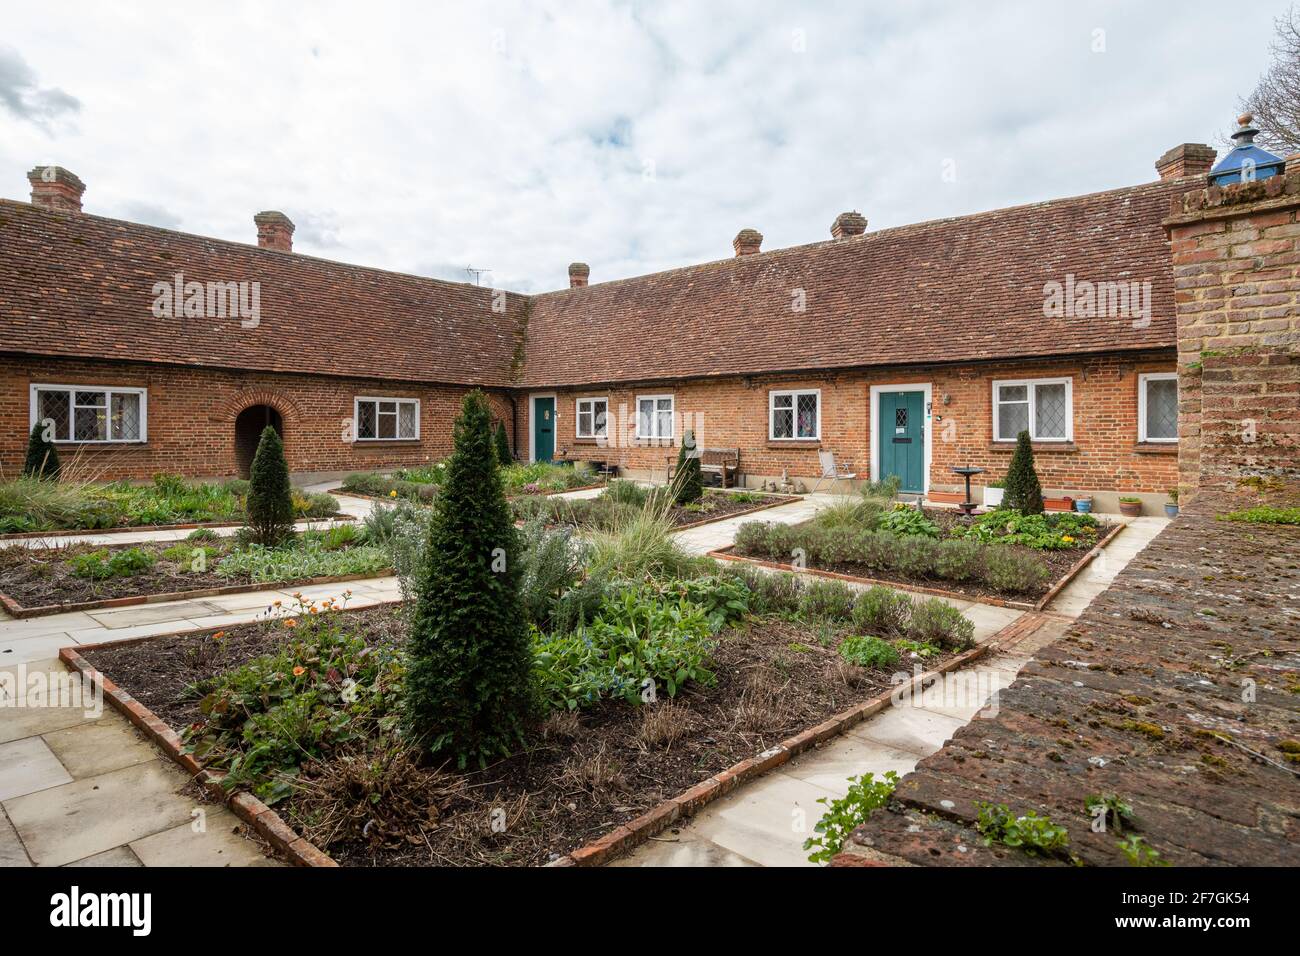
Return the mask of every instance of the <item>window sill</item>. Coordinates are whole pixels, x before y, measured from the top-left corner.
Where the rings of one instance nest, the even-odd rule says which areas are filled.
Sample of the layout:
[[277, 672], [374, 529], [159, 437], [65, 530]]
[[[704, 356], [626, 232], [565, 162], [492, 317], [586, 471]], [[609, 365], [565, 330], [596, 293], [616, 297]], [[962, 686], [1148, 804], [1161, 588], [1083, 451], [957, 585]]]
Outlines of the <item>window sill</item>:
[[820, 449], [823, 443], [818, 439], [768, 439], [766, 443], [766, 448], [771, 449], [793, 449], [797, 450], [810, 449]]
[[1137, 454], [1168, 455], [1176, 456], [1178, 453], [1178, 442], [1139, 442], [1134, 445], [1134, 452]]
[[[1042, 452], [1049, 453], [1078, 453], [1078, 446], [1072, 441], [1067, 442], [1031, 442], [1031, 449], [1036, 453]], [[1016, 441], [997, 441], [989, 443], [989, 451], [1013, 453], [1017, 445]]]
[[354, 440], [351, 444], [356, 448], [379, 447], [386, 447], [396, 445], [406, 445], [417, 446], [421, 444], [421, 439], [360, 439]]
[[608, 439], [602, 438], [575, 438], [572, 444], [583, 446], [599, 446], [603, 445], [608, 446]]
[[57, 440], [51, 443], [59, 450], [78, 451], [117, 450], [125, 448], [142, 448], [147, 446], [147, 440], [134, 441], [94, 442], [61, 441]]

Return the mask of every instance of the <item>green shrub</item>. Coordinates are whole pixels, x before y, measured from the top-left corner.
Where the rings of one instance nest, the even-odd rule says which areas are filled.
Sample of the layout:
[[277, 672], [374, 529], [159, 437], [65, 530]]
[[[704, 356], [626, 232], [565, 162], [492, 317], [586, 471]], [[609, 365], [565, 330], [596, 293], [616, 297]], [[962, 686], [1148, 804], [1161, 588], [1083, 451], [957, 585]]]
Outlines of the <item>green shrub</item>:
[[606, 599], [592, 623], [574, 632], [547, 635], [534, 631], [535, 677], [542, 702], [546, 710], [572, 710], [591, 705], [603, 698], [621, 699], [636, 705], [646, 698], [653, 684], [655, 695], [661, 689], [672, 698], [686, 682], [712, 683], [714, 677], [708, 666], [714, 643], [710, 638], [713, 632], [704, 609], [683, 598], [674, 601], [630, 587]]
[[940, 542], [935, 557], [934, 569], [936, 574], [943, 579], [956, 582], [964, 582], [977, 579], [983, 572], [983, 548], [973, 541], [950, 539]]
[[900, 660], [899, 652], [893, 645], [877, 637], [871, 636], [851, 636], [843, 639], [837, 651], [847, 663], [866, 668], [883, 668], [895, 666]]
[[547, 529], [538, 519], [526, 523], [520, 533], [522, 572], [520, 582], [521, 600], [529, 622], [544, 630], [552, 627], [552, 617], [560, 598], [576, 585], [581, 575], [587, 551], [586, 543], [574, 536], [573, 528]]
[[859, 594], [852, 610], [852, 622], [857, 629], [874, 634], [893, 636], [905, 634], [912, 611], [912, 602], [907, 595], [889, 588], [876, 585]]
[[1098, 522], [1092, 515], [1071, 513], [1026, 515], [1010, 508], [999, 508], [981, 516], [957, 533], [968, 539], [985, 543], [1018, 544], [1038, 550], [1055, 550], [1079, 547], [1095, 539]]
[[219, 536], [212, 528], [198, 528], [189, 532], [185, 539], [192, 541], [209, 541], [216, 540]]
[[246, 579], [256, 583], [283, 583], [321, 577], [372, 574], [385, 570], [390, 564], [389, 555], [382, 548], [362, 545], [328, 551], [321, 536], [311, 536], [272, 549], [252, 542], [231, 552], [221, 559], [215, 570], [222, 577]]
[[328, 494], [317, 492], [303, 492], [295, 491], [291, 496], [295, 517], [307, 519], [320, 519], [333, 517], [339, 513], [339, 504], [336, 498]]
[[265, 547], [274, 547], [293, 534], [294, 517], [288, 469], [280, 437], [273, 426], [267, 426], [262, 432], [251, 468], [250, 487], [245, 506], [247, 525], [251, 530], [253, 539]]
[[677, 504], [686, 505], [699, 500], [703, 493], [700, 453], [696, 446], [695, 437], [693, 430], [685, 430], [679, 450], [673, 482], [674, 497]]
[[366, 542], [376, 546], [387, 546], [394, 536], [398, 509], [394, 507], [389, 507], [377, 501], [372, 503], [370, 510], [363, 521]]
[[811, 580], [805, 585], [799, 605], [799, 615], [809, 621], [829, 621], [848, 620], [852, 614], [855, 596], [853, 590], [842, 581], [830, 580]]
[[808, 856], [809, 862], [820, 863], [828, 862], [842, 850], [843, 843], [855, 829], [867, 820], [873, 811], [885, 805], [893, 793], [899, 780], [898, 773], [888, 770], [878, 783], [872, 773], [849, 778], [850, 787], [846, 796], [839, 799], [819, 798], [817, 802], [827, 806], [827, 811], [814, 827], [815, 836], [806, 840], [803, 849], [816, 851]]
[[447, 478], [436, 503], [418, 580], [408, 643], [410, 663], [406, 677], [405, 717], [408, 736], [432, 752], [452, 755], [462, 767], [472, 758], [484, 766], [490, 756], [506, 754], [523, 739], [524, 728], [534, 709], [532, 645], [520, 593], [521, 562], [519, 542], [503, 492], [501, 474], [491, 437], [489, 404], [482, 391], [468, 393], [454, 427], [454, 450], [448, 462]]
[[893, 568], [901, 574], [915, 578], [928, 578], [937, 576], [937, 566], [941, 543], [924, 537], [906, 537], [897, 539], [892, 560]]
[[69, 559], [67, 563], [74, 575], [92, 580], [104, 580], [117, 577], [129, 577], [146, 571], [152, 568], [156, 560], [153, 554], [138, 548], [131, 548], [111, 553], [106, 550], [98, 550], [81, 554]]
[[933, 644], [952, 650], [964, 650], [974, 644], [974, 624], [955, 608], [938, 598], [921, 600], [913, 606], [907, 628], [907, 637], [911, 640], [927, 644]]
[[649, 496], [649, 489], [643, 487], [632, 481], [624, 479], [615, 479], [609, 483], [601, 497], [614, 502], [633, 505], [639, 507], [645, 505]]
[[881, 515], [877, 525], [879, 529], [899, 536], [916, 536], [935, 539], [940, 537], [939, 528], [921, 510], [906, 506], [898, 506]]
[[797, 613], [801, 604], [804, 587], [803, 580], [796, 575], [784, 572], [763, 575], [760, 596], [760, 603], [766, 611], [771, 613], [792, 614]]
[[39, 421], [32, 426], [22, 473], [24, 477], [57, 481], [61, 471], [61, 466], [54, 442], [45, 440], [45, 425]]
[[503, 421], [499, 421], [496, 426], [494, 436], [495, 450], [498, 463], [503, 466], [509, 466], [513, 461], [513, 457]]
[[670, 583], [667, 589], [678, 594], [694, 605], [703, 609], [709, 621], [711, 629], [715, 634], [724, 627], [740, 620], [751, 610], [751, 592], [743, 583], [728, 575], [714, 574]]
[[1003, 502], [1006, 507], [1028, 514], [1042, 514], [1044, 509], [1041, 486], [1035, 467], [1031, 440], [1028, 431], [1021, 431], [1018, 435], [1016, 448], [1007, 473], [1005, 490]]
[[1000, 546], [986, 548], [984, 559], [983, 582], [995, 590], [1007, 593], [1031, 593], [1040, 589], [1051, 576], [1051, 572], [1041, 558]]

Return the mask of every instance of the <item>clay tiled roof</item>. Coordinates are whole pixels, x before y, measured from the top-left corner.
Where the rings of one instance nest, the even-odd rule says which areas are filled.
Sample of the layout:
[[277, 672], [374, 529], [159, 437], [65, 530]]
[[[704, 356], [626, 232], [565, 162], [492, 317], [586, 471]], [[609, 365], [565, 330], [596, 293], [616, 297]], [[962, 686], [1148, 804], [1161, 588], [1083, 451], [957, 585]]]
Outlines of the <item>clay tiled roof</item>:
[[[523, 296], [507, 295], [505, 314], [493, 312], [491, 289], [391, 273], [88, 215], [50, 213], [27, 204], [0, 200], [0, 350], [60, 356], [79, 356], [432, 382], [503, 386], [509, 383]], [[179, 271], [187, 281], [260, 282], [260, 325], [245, 330], [238, 319], [154, 318], [154, 283], [169, 280]]]
[[[435, 382], [530, 387], [1166, 347], [1175, 344], [1170, 249], [1160, 222], [1186, 181], [1172, 181], [881, 231], [531, 297], [507, 294], [505, 314], [492, 311], [493, 290], [365, 268], [93, 216], [47, 212], [26, 204], [0, 200], [0, 351], [124, 359]], [[178, 273], [195, 282], [261, 282], [261, 323], [256, 329], [243, 329], [237, 319], [154, 318], [153, 285]], [[1064, 281], [1070, 272], [1080, 281], [1151, 282], [1151, 322], [1135, 327], [1131, 318], [1044, 317], [1044, 283]], [[517, 368], [517, 331], [528, 315], [523, 368]]]
[[[893, 229], [535, 296], [529, 318], [523, 385], [535, 387], [826, 368], [1009, 357], [1175, 346], [1175, 323], [1169, 245], [1161, 225], [1172, 196], [1189, 187], [1187, 181], [1171, 181]], [[1067, 273], [1092, 282], [1151, 282], [1151, 324], [1136, 329], [1131, 318], [1044, 317], [1044, 283], [1065, 281]], [[791, 308], [802, 288], [807, 310]]]

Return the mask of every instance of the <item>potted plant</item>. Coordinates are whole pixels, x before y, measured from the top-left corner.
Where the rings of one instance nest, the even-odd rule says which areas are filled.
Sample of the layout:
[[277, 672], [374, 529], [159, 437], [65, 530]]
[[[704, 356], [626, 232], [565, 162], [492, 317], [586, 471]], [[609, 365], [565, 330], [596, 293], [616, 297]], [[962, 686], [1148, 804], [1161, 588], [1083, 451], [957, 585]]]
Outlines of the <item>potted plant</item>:
[[1131, 496], [1121, 496], [1119, 499], [1119, 505], [1121, 514], [1129, 517], [1137, 517], [1141, 515], [1142, 509], [1142, 503], [1140, 498]]
[[1005, 480], [998, 480], [987, 483], [984, 487], [983, 494], [983, 503], [986, 507], [995, 508], [1001, 506], [1003, 501], [1005, 485]]
[[1090, 513], [1092, 510], [1093, 500], [1091, 496], [1082, 496], [1074, 500], [1075, 510], [1080, 513]]
[[1179, 495], [1179, 489], [1175, 487], [1168, 490], [1170, 501], [1165, 503], [1164, 508], [1167, 517], [1174, 518], [1178, 516], [1179, 512], [1179, 507], [1178, 503]]

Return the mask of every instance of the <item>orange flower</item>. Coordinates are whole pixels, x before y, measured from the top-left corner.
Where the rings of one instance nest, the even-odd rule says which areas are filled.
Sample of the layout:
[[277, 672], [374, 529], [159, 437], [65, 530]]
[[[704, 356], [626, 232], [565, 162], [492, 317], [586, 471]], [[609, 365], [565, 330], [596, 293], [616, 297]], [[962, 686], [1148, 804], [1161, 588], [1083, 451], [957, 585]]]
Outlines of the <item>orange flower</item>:
[[282, 601], [280, 600], [276, 600], [273, 604], [274, 607], [278, 607], [282, 606]]
[[225, 632], [223, 630], [217, 632], [212, 635], [212, 640], [216, 641], [220, 641], [224, 636]]
[[297, 623], [296, 619], [290, 618], [286, 619], [284, 623], [286, 627], [291, 628], [295, 628]]
[[295, 677], [301, 677], [305, 672], [305, 668], [301, 666], [294, 667], [292, 672]]

